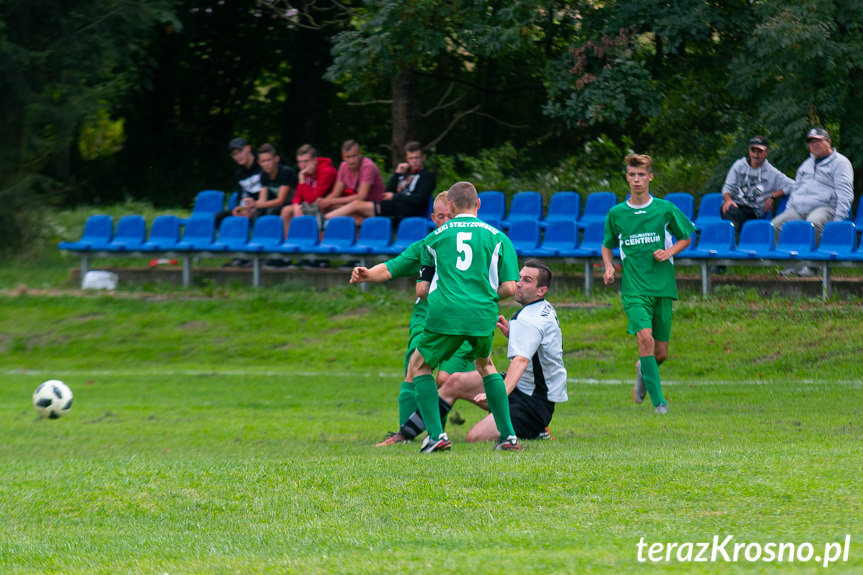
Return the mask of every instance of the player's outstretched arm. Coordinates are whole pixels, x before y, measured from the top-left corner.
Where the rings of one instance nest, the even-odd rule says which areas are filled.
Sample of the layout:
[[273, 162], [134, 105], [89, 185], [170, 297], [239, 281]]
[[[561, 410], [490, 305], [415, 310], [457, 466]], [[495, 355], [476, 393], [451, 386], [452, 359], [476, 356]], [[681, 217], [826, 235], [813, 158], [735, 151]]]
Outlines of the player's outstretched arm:
[[[506, 376], [504, 382], [508, 396], [514, 390], [519, 380], [524, 373], [530, 361], [528, 358], [521, 356], [515, 356], [512, 360], [506, 372]], [[487, 401], [487, 397], [485, 393], [478, 393], [473, 400], [476, 404]]]
[[359, 266], [352, 270], [350, 282], [352, 284], [365, 282], [378, 283], [388, 281], [393, 278], [385, 263], [381, 263], [371, 268], [371, 269]]

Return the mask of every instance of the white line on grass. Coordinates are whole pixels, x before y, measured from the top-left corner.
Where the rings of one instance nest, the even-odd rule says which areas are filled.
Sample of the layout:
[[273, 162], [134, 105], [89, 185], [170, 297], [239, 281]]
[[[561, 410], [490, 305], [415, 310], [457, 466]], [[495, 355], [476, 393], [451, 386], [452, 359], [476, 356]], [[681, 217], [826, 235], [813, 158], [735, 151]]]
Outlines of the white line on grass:
[[[377, 378], [395, 380], [401, 378], [403, 374], [399, 372], [369, 372], [278, 370], [208, 370], [196, 369], [184, 370], [140, 368], [136, 369], [104, 370], [40, 370], [8, 369], [0, 371], [5, 375], [16, 375], [50, 377], [72, 376], [76, 377], [117, 376], [142, 376], [147, 375], [170, 376], [253, 376], [276, 377], [317, 377], [326, 376], [348, 378]], [[697, 385], [767, 385], [779, 383], [792, 383], [799, 385], [839, 384], [863, 387], [863, 380], [829, 380], [807, 379], [798, 380], [788, 379], [778, 380], [762, 379], [748, 380], [700, 380], [688, 381], [662, 380], [662, 386]], [[567, 382], [571, 384], [598, 385], [632, 385], [633, 379], [626, 379], [567, 378]]]

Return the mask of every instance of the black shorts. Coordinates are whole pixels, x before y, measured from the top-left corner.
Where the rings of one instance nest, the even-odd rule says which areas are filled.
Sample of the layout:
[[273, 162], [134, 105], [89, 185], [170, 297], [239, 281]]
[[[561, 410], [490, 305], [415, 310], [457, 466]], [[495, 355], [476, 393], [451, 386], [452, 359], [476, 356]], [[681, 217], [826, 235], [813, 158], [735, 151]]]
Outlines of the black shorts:
[[516, 388], [509, 395], [509, 402], [512, 424], [518, 439], [535, 439], [544, 431], [551, 421], [555, 404], [549, 401], [530, 396]]
[[398, 202], [391, 200], [385, 200], [374, 203], [374, 211], [376, 216], [388, 217], [395, 220], [400, 220], [413, 215], [406, 205], [402, 202]]

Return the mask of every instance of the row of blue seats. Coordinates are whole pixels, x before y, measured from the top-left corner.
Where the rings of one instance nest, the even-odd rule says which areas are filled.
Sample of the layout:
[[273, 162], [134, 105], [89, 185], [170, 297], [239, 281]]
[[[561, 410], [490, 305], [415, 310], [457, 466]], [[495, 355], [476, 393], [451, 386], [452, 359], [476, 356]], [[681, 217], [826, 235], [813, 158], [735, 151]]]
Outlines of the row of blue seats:
[[[81, 241], [59, 243], [59, 249], [81, 252], [233, 252], [291, 254], [306, 253], [315, 254], [394, 255], [428, 234], [426, 219], [416, 217], [403, 219], [393, 238], [391, 219], [379, 217], [366, 219], [357, 233], [353, 219], [346, 217], [330, 219], [322, 238], [315, 217], [302, 216], [292, 220], [287, 237], [283, 237], [282, 220], [277, 216], [264, 216], [257, 219], [250, 235], [248, 218], [231, 216], [224, 219], [216, 235], [212, 218], [200, 217], [190, 218], [183, 229], [177, 216], [160, 216], [155, 218], [148, 236], [144, 217], [130, 214], [120, 219], [114, 234], [112, 217], [105, 215], [94, 215], [87, 219]], [[803, 221], [788, 222], [783, 228], [778, 241], [774, 245], [774, 231], [770, 220], [747, 221], [741, 232], [739, 244], [735, 242], [735, 231], [731, 222], [720, 220], [708, 224], [679, 257], [702, 259], [785, 259], [863, 261], [863, 251], [859, 251], [855, 224], [851, 222], [830, 222], [825, 227], [820, 244], [816, 246], [814, 229], [811, 223]], [[520, 220], [511, 223], [507, 233], [520, 256], [570, 258], [600, 257], [604, 230], [604, 221], [590, 222], [581, 234], [576, 221], [556, 219], [543, 232], [538, 221]]]
[[[614, 193], [601, 191], [588, 194], [582, 211], [581, 195], [577, 192], [563, 191], [555, 193], [550, 200], [547, 213], [543, 213], [543, 198], [538, 192], [524, 191], [515, 194], [507, 212], [504, 193], [496, 191], [480, 192], [481, 205], [478, 216], [485, 221], [496, 224], [502, 229], [508, 229], [514, 222], [522, 220], [537, 221], [543, 230], [551, 223], [560, 220], [575, 221], [578, 228], [583, 230], [592, 222], [604, 220], [608, 211], [619, 201]], [[682, 192], [668, 194], [663, 198], [674, 203], [701, 231], [706, 225], [722, 220], [720, 210], [723, 201], [721, 193], [709, 193], [702, 197], [696, 213], [694, 195]], [[191, 217], [220, 213], [224, 208], [224, 193], [216, 190], [205, 190], [197, 194]], [[774, 211], [765, 214], [765, 219], [770, 219], [784, 210], [787, 198], [783, 197]], [[855, 221], [849, 213], [848, 219], [854, 221], [858, 229], [863, 229], [863, 210], [858, 210]], [[236, 192], [229, 197], [228, 210], [236, 204]]]

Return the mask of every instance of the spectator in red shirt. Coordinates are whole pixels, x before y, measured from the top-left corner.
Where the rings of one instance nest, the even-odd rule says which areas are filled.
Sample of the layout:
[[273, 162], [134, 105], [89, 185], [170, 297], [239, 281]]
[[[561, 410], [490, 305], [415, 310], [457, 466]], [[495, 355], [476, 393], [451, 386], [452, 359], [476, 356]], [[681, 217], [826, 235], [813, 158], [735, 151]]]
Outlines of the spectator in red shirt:
[[330, 192], [336, 182], [337, 172], [329, 158], [323, 157], [318, 157], [315, 148], [309, 144], [305, 144], [298, 149], [296, 154], [299, 171], [299, 181], [291, 204], [284, 206], [281, 212], [285, 235], [287, 235], [291, 219], [296, 216], [305, 215], [313, 215], [317, 217], [320, 225], [321, 214], [316, 201]]

